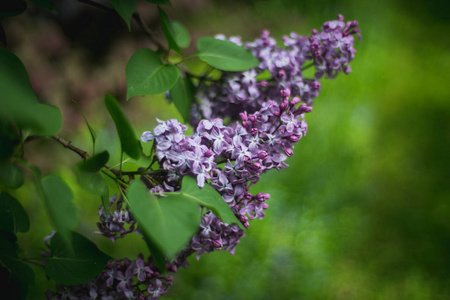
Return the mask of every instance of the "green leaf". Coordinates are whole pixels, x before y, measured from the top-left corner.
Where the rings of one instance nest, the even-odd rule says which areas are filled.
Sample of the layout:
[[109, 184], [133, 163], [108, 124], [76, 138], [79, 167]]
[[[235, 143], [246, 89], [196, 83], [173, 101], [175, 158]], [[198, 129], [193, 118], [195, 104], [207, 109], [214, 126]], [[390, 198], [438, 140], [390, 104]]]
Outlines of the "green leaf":
[[13, 275], [21, 281], [25, 283], [30, 285], [34, 284], [34, 273], [30, 267], [19, 260], [18, 255], [18, 251], [17, 238], [14, 233], [8, 232], [0, 232], [0, 261], [10, 272]]
[[172, 33], [175, 40], [178, 45], [182, 48], [186, 48], [189, 46], [190, 42], [190, 35], [187, 29], [181, 23], [176, 21], [172, 21], [171, 24]]
[[78, 218], [75, 206], [72, 201], [74, 197], [70, 188], [59, 176], [53, 175], [45, 176], [41, 181], [41, 185], [45, 204], [47, 208], [49, 216], [53, 223], [53, 224], [62, 237], [68, 244], [70, 247], [70, 231], [78, 225]]
[[13, 232], [27, 232], [30, 227], [30, 221], [28, 215], [18, 200], [17, 200], [9, 194], [3, 191], [0, 195], [0, 230], [3, 230]]
[[[107, 184], [105, 180], [99, 172], [105, 165], [109, 161], [110, 155], [106, 150], [90, 158], [85, 161], [81, 162], [76, 165], [76, 171], [77, 177], [81, 187], [92, 194], [97, 195], [102, 197], [102, 203], [104, 204], [105, 199], [104, 198], [108, 199], [109, 193], [109, 189]], [[108, 202], [106, 202], [105, 211], [108, 211]]]
[[177, 82], [170, 91], [170, 95], [178, 111], [179, 111], [185, 122], [189, 122], [191, 113], [192, 105], [194, 99], [195, 87], [192, 82], [190, 78], [181, 78], [181, 76]]
[[77, 168], [76, 173], [80, 186], [85, 190], [95, 195], [102, 196], [108, 196], [109, 192], [108, 186], [105, 180], [100, 173], [94, 173], [83, 171]]
[[95, 173], [101, 170], [107, 163], [108, 162], [110, 157], [109, 152], [105, 150], [105, 151], [102, 152], [88, 159], [87, 160], [77, 164], [82, 171], [90, 172]]
[[18, 258], [6, 257], [2, 257], [4, 258], [1, 258], [2, 263], [6, 266], [9, 271], [21, 281], [29, 285], [33, 285], [34, 283], [35, 278], [33, 270], [27, 265], [19, 260]]
[[199, 59], [218, 69], [228, 71], [244, 71], [259, 66], [259, 61], [251, 53], [242, 47], [230, 42], [209, 37], [202, 37], [197, 41], [198, 55]]
[[97, 136], [95, 131], [94, 130], [90, 125], [87, 120], [84, 114], [81, 109], [81, 108], [77, 102], [73, 100], [73, 101], [79, 110], [82, 115], [85, 122], [90, 132], [91, 137], [93, 142], [94, 154], [95, 152], [95, 144]]
[[171, 2], [170, 4], [170, 0], [145, 0], [148, 2], [159, 5], [166, 5], [172, 7]]
[[157, 53], [149, 49], [141, 49], [132, 55], [126, 67], [127, 89], [127, 99], [128, 99], [136, 95], [152, 95], [162, 93], [173, 87], [179, 78], [179, 71], [177, 67], [173, 65], [163, 65]]
[[4, 49], [0, 49], [0, 108], [0, 118], [11, 121], [23, 129], [30, 129], [34, 134], [41, 135], [54, 135], [59, 131], [62, 125], [62, 118], [60, 110], [56, 107], [39, 103], [31, 86], [27, 72], [22, 62], [12, 53]]
[[21, 170], [15, 165], [7, 161], [0, 161], [0, 183], [9, 188], [16, 189], [20, 187], [24, 182], [23, 174]]
[[141, 151], [139, 141], [136, 136], [134, 131], [128, 119], [120, 108], [119, 104], [115, 98], [112, 95], [108, 94], [105, 97], [105, 103], [108, 110], [116, 126], [119, 136], [121, 144], [122, 151], [128, 154], [131, 158], [136, 159], [140, 159]]
[[183, 198], [187, 198], [192, 199], [203, 206], [208, 208], [216, 215], [225, 223], [229, 224], [236, 223], [242, 230], [246, 229], [236, 217], [229, 206], [218, 192], [214, 188], [207, 184], [201, 189], [198, 187], [195, 179], [188, 176], [184, 176], [182, 183], [182, 188], [180, 194]]
[[125, 22], [127, 25], [130, 31], [131, 31], [130, 23], [131, 21], [132, 16], [138, 2], [138, 0], [110, 0], [111, 4], [114, 8], [119, 14]]
[[12, 124], [9, 122], [0, 118], [0, 160], [6, 160], [13, 155], [17, 147], [17, 146], [21, 144], [21, 138]]
[[58, 231], [51, 240], [50, 246], [53, 257], [48, 258], [45, 268], [46, 273], [49, 277], [62, 284], [71, 285], [82, 284], [94, 278], [103, 271], [107, 263], [112, 258], [101, 251], [100, 251], [95, 244], [85, 237], [75, 232], [71, 232], [71, 242], [73, 246], [73, 251], [69, 248], [67, 246], [62, 235]]
[[181, 55], [183, 54], [174, 37], [175, 33], [175, 32], [172, 27], [172, 23], [168, 16], [167, 15], [162, 8], [158, 6], [158, 7], [161, 23], [163, 30], [165, 36], [168, 42], [169, 48], [169, 50], [172, 49]]
[[174, 258], [175, 254], [181, 250], [198, 230], [200, 221], [200, 210], [198, 205], [193, 200], [175, 196], [155, 198], [141, 181], [137, 180], [132, 182], [127, 195], [130, 208], [146, 238], [154, 245], [156, 245], [161, 251], [166, 253], [169, 260]]

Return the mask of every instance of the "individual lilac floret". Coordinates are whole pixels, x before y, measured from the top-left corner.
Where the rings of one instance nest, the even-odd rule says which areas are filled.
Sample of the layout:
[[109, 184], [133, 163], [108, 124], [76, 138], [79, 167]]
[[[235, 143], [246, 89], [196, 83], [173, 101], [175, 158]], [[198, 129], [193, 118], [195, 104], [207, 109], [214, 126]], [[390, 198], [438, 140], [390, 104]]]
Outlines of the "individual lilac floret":
[[[238, 119], [238, 114], [244, 111], [252, 113], [260, 109], [268, 100], [276, 98], [279, 90], [288, 89], [292, 92], [292, 96], [298, 97], [303, 102], [310, 106], [318, 95], [321, 88], [320, 79], [325, 75], [329, 78], [334, 78], [340, 73], [348, 74], [351, 70], [350, 63], [353, 59], [356, 52], [354, 48], [354, 35], [361, 37], [357, 21], [344, 22], [343, 16], [339, 15], [337, 20], [325, 22], [320, 31], [313, 30], [311, 36], [301, 36], [295, 33], [283, 37], [283, 47], [279, 47], [268, 31], [263, 31], [261, 37], [244, 45], [260, 62], [259, 67], [242, 72], [224, 72], [220, 80], [200, 87], [197, 92], [197, 97], [200, 102], [193, 110], [191, 124], [196, 125], [199, 121], [200, 114], [205, 118], [222, 118], [229, 117], [233, 120]], [[304, 75], [304, 71], [311, 67], [315, 69], [310, 77]], [[240, 40], [235, 37], [227, 39], [239, 45]], [[226, 39], [222, 34], [215, 38]]]

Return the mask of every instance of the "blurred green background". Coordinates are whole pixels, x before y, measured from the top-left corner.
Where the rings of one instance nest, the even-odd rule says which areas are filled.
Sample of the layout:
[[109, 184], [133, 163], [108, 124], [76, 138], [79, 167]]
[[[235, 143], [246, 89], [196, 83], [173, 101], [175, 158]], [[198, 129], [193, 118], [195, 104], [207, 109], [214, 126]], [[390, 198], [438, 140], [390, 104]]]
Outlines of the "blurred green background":
[[[189, 268], [180, 270], [175, 276], [174, 285], [164, 299], [450, 299], [450, 78], [450, 1], [297, 1], [261, 0], [207, 1], [173, 1], [173, 9], [166, 10], [172, 18], [181, 21], [189, 30], [195, 43], [197, 37], [219, 33], [243, 36], [244, 40], [253, 40], [266, 28], [278, 39], [292, 31], [305, 34], [341, 13], [348, 20], [359, 20], [363, 40], [356, 43], [357, 52], [350, 75], [322, 81], [322, 90], [315, 103], [313, 112], [307, 116], [309, 131], [296, 147], [288, 169], [266, 173], [251, 192], [267, 192], [271, 194], [265, 220], [252, 221], [234, 256], [219, 252], [203, 255], [199, 261], [191, 256]], [[81, 81], [80, 87], [90, 86], [91, 90], [72, 97], [81, 103], [86, 115], [102, 137], [100, 148], [114, 149], [118, 144], [114, 128], [103, 105], [102, 93], [116, 89], [116, 94], [123, 93], [125, 63], [133, 51], [149, 45], [125, 32], [117, 43], [133, 44], [134, 50], [108, 51], [113, 67], [88, 63], [83, 67], [68, 63], [61, 68], [77, 80], [91, 76], [88, 82]], [[136, 258], [138, 251], [145, 251], [145, 245], [137, 238], [117, 242], [118, 247], [114, 248], [102, 237], [92, 235], [99, 202], [79, 189], [70, 169], [78, 160], [75, 155], [48, 141], [35, 141], [30, 147], [30, 160], [47, 172], [61, 173], [74, 189], [82, 220], [79, 230], [98, 243], [102, 249], [117, 257], [128, 255]], [[179, 117], [174, 107], [158, 97], [149, 99], [139, 98], [122, 103], [138, 132], [153, 129], [156, 117], [163, 119]], [[89, 136], [80, 116], [70, 104], [71, 99], [57, 97], [49, 102], [65, 107], [65, 128], [60, 135], [89, 150]], [[37, 245], [51, 229], [44, 214], [32, 213], [33, 231], [20, 237], [25, 245]], [[18, 192], [27, 204], [28, 211], [40, 211], [41, 205], [30, 182], [28, 188]], [[26, 61], [27, 48], [12, 42], [27, 67], [34, 64]], [[99, 84], [109, 78], [115, 76], [114, 84]], [[84, 58], [87, 52], [80, 51], [77, 59]], [[48, 150], [56, 154], [49, 159]], [[42, 288], [34, 290], [37, 295]]]

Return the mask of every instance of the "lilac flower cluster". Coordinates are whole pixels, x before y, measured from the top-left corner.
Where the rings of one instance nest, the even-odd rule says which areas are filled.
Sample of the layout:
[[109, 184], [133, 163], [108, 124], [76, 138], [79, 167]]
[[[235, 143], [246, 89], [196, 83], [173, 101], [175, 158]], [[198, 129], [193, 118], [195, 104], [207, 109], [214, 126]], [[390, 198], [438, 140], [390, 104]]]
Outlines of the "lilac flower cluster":
[[[222, 119], [204, 120], [200, 121], [193, 136], [186, 136], [184, 133], [187, 128], [176, 120], [162, 121], [155, 127], [154, 132], [145, 132], [140, 139], [144, 142], [155, 140], [156, 154], [161, 168], [168, 171], [166, 179], [157, 186], [160, 190], [175, 191], [180, 185], [180, 181], [183, 176], [194, 176], [199, 187], [203, 187], [207, 182], [221, 195], [244, 226], [249, 227], [248, 220], [256, 218], [262, 219], [268, 206], [265, 202], [270, 196], [264, 193], [253, 195], [249, 192], [250, 187], [259, 180], [261, 174], [271, 169], [279, 169], [287, 167], [286, 158], [292, 155], [294, 146], [307, 132], [307, 125], [303, 115], [313, 109], [305, 104], [301, 104], [298, 97], [290, 98], [290, 90], [281, 90], [279, 102], [271, 100], [263, 104], [261, 109], [253, 114], [242, 112], [240, 116], [242, 122], [237, 122], [231, 126], [225, 126]], [[233, 252], [244, 232], [235, 224], [225, 224], [210, 211], [203, 216], [201, 224], [201, 232], [192, 239], [191, 248], [197, 251], [197, 259], [202, 254], [217, 250], [223, 250]]]
[[103, 205], [100, 206], [99, 211], [99, 216], [100, 222], [96, 223], [100, 231], [93, 232], [103, 235], [109, 239], [114, 242], [118, 238], [123, 238], [127, 234], [133, 232], [136, 228], [136, 222], [126, 207], [123, 207], [123, 198], [116, 195], [109, 199], [108, 211], [109, 211], [115, 202], [116, 208], [113, 213], [106, 212]]
[[[202, 115], [205, 119], [230, 117], [236, 120], [240, 112], [254, 112], [260, 109], [264, 103], [271, 99], [275, 99], [279, 91], [283, 89], [290, 89], [293, 95], [298, 97], [310, 107], [313, 103], [313, 99], [318, 96], [321, 86], [319, 79], [326, 74], [328, 78], [334, 78], [341, 72], [348, 74], [351, 70], [349, 63], [353, 60], [356, 51], [353, 46], [355, 33], [360, 39], [360, 33], [357, 20], [344, 23], [343, 15], [339, 15], [337, 20], [325, 22], [322, 27], [320, 32], [314, 29], [309, 37], [292, 33], [288, 36], [283, 37], [283, 47], [277, 46], [276, 40], [269, 36], [269, 31], [264, 31], [261, 37], [252, 42], [243, 44], [239, 37], [230, 37], [228, 40], [249, 50], [260, 60], [259, 67], [243, 72], [223, 72], [221, 79], [198, 90], [197, 97], [202, 102], [193, 108], [191, 123], [197, 124]], [[304, 77], [304, 71], [310, 67], [315, 67], [314, 75], [310, 78]], [[217, 35], [217, 39], [227, 39], [222, 35]]]
[[[249, 219], [262, 219], [265, 215], [264, 210], [268, 208], [266, 201], [271, 195], [264, 193], [253, 195], [249, 192], [250, 187], [259, 180], [261, 174], [271, 169], [280, 169], [288, 166], [284, 161], [293, 154], [293, 147], [307, 132], [307, 125], [303, 115], [313, 109], [301, 103], [298, 97], [290, 98], [290, 90], [281, 90], [280, 95], [281, 101], [269, 101], [263, 105], [261, 109], [253, 114], [240, 113], [241, 122], [237, 122], [231, 126], [224, 126], [222, 119], [201, 120], [193, 136], [185, 136], [186, 127], [176, 120], [160, 121], [153, 132], [145, 131], [140, 139], [145, 142], [155, 141], [155, 153], [162, 171], [166, 169], [165, 176], [152, 178], [160, 183], [150, 187], [150, 192], [160, 196], [166, 192], [179, 190], [183, 176], [194, 176], [199, 187], [209, 184], [217, 190], [243, 225], [249, 228]], [[172, 281], [172, 277], [162, 277], [151, 256], [146, 264], [141, 255], [135, 262], [128, 259], [117, 260], [108, 264], [104, 272], [88, 283], [74, 287], [60, 286], [56, 294], [49, 295], [72, 299], [70, 295], [90, 295], [94, 300], [98, 297], [102, 299], [156, 299], [166, 292]], [[226, 224], [209, 210], [202, 218], [198, 234], [193, 237], [189, 245], [179, 253], [175, 261], [166, 265], [167, 269], [175, 273], [179, 267], [187, 265], [186, 258], [195, 252], [198, 260], [202, 254], [217, 250], [229, 251], [233, 255], [236, 247], [245, 232], [236, 224]], [[133, 231], [140, 233], [136, 226], [136, 222], [124, 204], [123, 199], [115, 196], [110, 199], [108, 209], [115, 208], [114, 212], [106, 214], [104, 207], [100, 205], [99, 214], [101, 222], [97, 223], [101, 234], [113, 241]], [[147, 286], [146, 290], [140, 290], [140, 286]]]
[[156, 269], [151, 258], [146, 262], [140, 254], [135, 262], [126, 258], [112, 261], [108, 263], [104, 271], [92, 280], [84, 284], [71, 286], [62, 285], [58, 285], [56, 292], [49, 291], [46, 293], [47, 299], [79, 299], [83, 300], [98, 299], [106, 300], [127, 299], [154, 300], [167, 293], [168, 288], [172, 285], [173, 277], [169, 275], [165, 277], [155, 270]]
[[[285, 160], [292, 155], [294, 146], [307, 132], [308, 126], [305, 120], [305, 113], [311, 112], [313, 100], [318, 95], [320, 88], [319, 80], [325, 75], [333, 79], [338, 73], [350, 73], [350, 64], [356, 51], [353, 47], [353, 34], [359, 35], [358, 23], [354, 21], [344, 23], [343, 18], [340, 14], [338, 20], [327, 22], [323, 25], [320, 33], [314, 29], [310, 37], [303, 37], [293, 33], [288, 37], [283, 37], [284, 47], [279, 47], [266, 30], [259, 39], [244, 45], [261, 61], [257, 68], [243, 72], [224, 72], [221, 79], [208, 85], [199, 85], [197, 95], [202, 104], [193, 109], [191, 122], [196, 132], [191, 136], [186, 135], [187, 126], [174, 119], [160, 122], [152, 132], [146, 130], [141, 137], [142, 142], [154, 142], [155, 157], [159, 165], [159, 172], [140, 177], [152, 193], [161, 198], [166, 193], [180, 190], [183, 176], [193, 176], [200, 188], [208, 184], [218, 192], [242, 224], [247, 228], [251, 219], [263, 219], [268, 206], [266, 201], [271, 195], [264, 193], [252, 194], [249, 189], [259, 181], [261, 175], [269, 170], [287, 168]], [[52, 299], [80, 299], [77, 295], [89, 295], [82, 299], [157, 299], [166, 292], [172, 283], [172, 276], [163, 277], [150, 256], [146, 263], [140, 254], [137, 260], [121, 259], [108, 263], [106, 269], [92, 281], [78, 286], [59, 286], [57, 293], [49, 294]], [[202, 254], [216, 250], [229, 251], [232, 255], [244, 232], [237, 224], [227, 224], [206, 208], [198, 232], [171, 263], [166, 263], [167, 269], [172, 272], [187, 266], [186, 258], [195, 253], [198, 260]], [[113, 241], [133, 231], [140, 233], [135, 221], [120, 197], [112, 197], [110, 201], [108, 211], [115, 205], [114, 211], [108, 214], [100, 207], [99, 233]], [[310, 66], [316, 67], [312, 78], [304, 78], [303, 71]], [[242, 46], [240, 37], [230, 37], [230, 41]], [[225, 118], [230, 118], [234, 123], [224, 124]]]

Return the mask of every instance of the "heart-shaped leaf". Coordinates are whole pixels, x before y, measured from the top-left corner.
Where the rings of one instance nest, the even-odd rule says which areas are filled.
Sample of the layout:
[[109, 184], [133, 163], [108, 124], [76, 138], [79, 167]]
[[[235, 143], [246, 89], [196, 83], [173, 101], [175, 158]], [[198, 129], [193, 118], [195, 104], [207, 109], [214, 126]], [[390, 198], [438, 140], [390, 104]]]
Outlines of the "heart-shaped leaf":
[[48, 260], [45, 267], [46, 274], [51, 278], [60, 283], [70, 285], [82, 284], [92, 279], [104, 270], [105, 266], [111, 257], [100, 251], [96, 245], [88, 239], [81, 235], [75, 232], [71, 232], [71, 242], [73, 246], [73, 249], [68, 248], [62, 235], [58, 232], [52, 237], [50, 245], [52, 256]]
[[179, 78], [179, 71], [177, 67], [173, 65], [164, 65], [156, 53], [149, 49], [141, 49], [132, 55], [126, 67], [127, 89], [127, 99], [128, 99], [136, 95], [152, 95], [162, 93], [172, 88]]
[[121, 144], [122, 151], [128, 154], [131, 158], [135, 159], [139, 159], [141, 154], [140, 144], [132, 127], [128, 119], [120, 108], [119, 104], [115, 98], [112, 95], [108, 94], [105, 97], [105, 103], [108, 110], [116, 126], [119, 136]]
[[166, 253], [169, 259], [173, 259], [176, 253], [180, 251], [189, 241], [199, 228], [200, 218], [200, 209], [196, 202], [186, 198], [174, 196], [172, 197], [163, 197], [157, 198], [150, 194], [146, 186], [140, 181], [136, 179], [131, 185], [128, 191], [127, 197], [132, 212], [138, 222], [139, 228], [143, 231], [144, 235], [152, 244], [157, 246], [163, 253]]
[[259, 61], [251, 53], [242, 47], [230, 42], [209, 37], [202, 37], [197, 41], [198, 55], [199, 59], [218, 69], [226, 71], [244, 71], [259, 66]]

